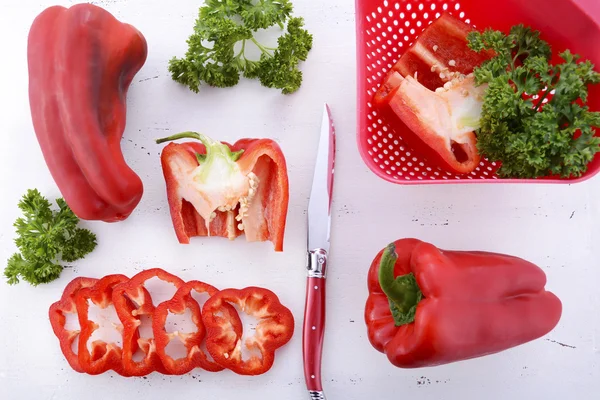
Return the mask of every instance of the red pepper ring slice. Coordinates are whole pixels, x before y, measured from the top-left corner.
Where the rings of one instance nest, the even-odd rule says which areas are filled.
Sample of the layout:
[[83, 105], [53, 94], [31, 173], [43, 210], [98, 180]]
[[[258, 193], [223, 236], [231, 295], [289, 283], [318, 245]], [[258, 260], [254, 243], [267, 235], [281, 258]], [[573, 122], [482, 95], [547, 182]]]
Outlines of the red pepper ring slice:
[[[144, 283], [154, 277], [174, 285], [177, 289], [185, 283], [182, 279], [159, 268], [154, 268], [140, 272], [127, 281], [116, 286], [113, 290], [113, 301], [117, 314], [123, 325], [123, 347], [122, 360], [125, 373], [132, 376], [143, 376], [155, 371], [168, 375], [156, 351], [155, 338], [135, 338], [139, 335], [140, 317], [146, 315], [153, 318], [155, 308], [150, 293], [144, 288]], [[135, 341], [145, 355], [141, 361], [134, 361], [133, 357], [136, 350]], [[133, 310], [128, 306], [130, 301], [133, 305]]]
[[[109, 343], [99, 340], [95, 340], [91, 345], [92, 349], [91, 353], [88, 348], [88, 342], [95, 330], [99, 328], [98, 324], [89, 319], [88, 313], [90, 300], [97, 306], [104, 309], [113, 304], [112, 299], [113, 287], [128, 280], [128, 277], [121, 275], [108, 275], [99, 280], [95, 285], [79, 290], [75, 297], [75, 301], [81, 330], [79, 340], [78, 349], [80, 365], [84, 372], [93, 375], [97, 375], [105, 372], [109, 370], [113, 370], [121, 375], [127, 376], [123, 368], [122, 359], [122, 348], [114, 343]], [[137, 345], [137, 337], [135, 337], [132, 344]], [[130, 311], [133, 310], [133, 304], [128, 304]], [[122, 326], [117, 327], [122, 333]]]
[[79, 277], [72, 280], [65, 288], [62, 296], [60, 300], [52, 304], [49, 309], [49, 318], [54, 333], [59, 340], [60, 344], [61, 350], [72, 369], [80, 373], [84, 372], [79, 362], [78, 355], [73, 351], [72, 346], [74, 342], [79, 336], [80, 330], [68, 330], [65, 328], [66, 322], [66, 318], [65, 314], [76, 314], [77, 311], [74, 297], [80, 289], [92, 286], [97, 282], [97, 279], [91, 278]]
[[[248, 287], [240, 290], [234, 289], [227, 289], [219, 292], [209, 299], [205, 304], [202, 311], [202, 316], [207, 332], [207, 349], [216, 362], [238, 374], [245, 375], [258, 375], [266, 372], [273, 366], [276, 350], [287, 343], [291, 339], [294, 329], [294, 319], [291, 311], [280, 303], [278, 297], [272, 292], [264, 288]], [[255, 335], [247, 339], [245, 343], [241, 341], [243, 329], [235, 330], [235, 322], [231, 321], [230, 316], [226, 316], [223, 312], [227, 303], [235, 304], [242, 310], [249, 315], [255, 316], [260, 321], [255, 329]], [[247, 360], [242, 360], [242, 348], [243, 344], [246, 348], [258, 350], [262, 357], [252, 356]]]
[[[155, 308], [153, 323], [153, 330], [156, 343], [157, 352], [166, 370], [170, 373], [176, 375], [184, 374], [198, 367], [211, 372], [218, 372], [226, 369], [217, 363], [210, 360], [201, 348], [203, 342], [206, 336], [206, 331], [202, 321], [201, 308], [197, 301], [192, 297], [191, 292], [193, 290], [199, 293], [207, 293], [210, 297], [217, 293], [218, 289], [201, 281], [193, 280], [180, 287], [171, 300], [162, 303]], [[167, 333], [165, 327], [168, 313], [180, 314], [184, 313], [186, 309], [190, 310], [193, 322], [196, 326], [196, 332], [190, 333], [182, 333], [178, 331], [171, 333]], [[180, 339], [187, 349], [187, 356], [178, 359], [174, 359], [166, 353], [166, 346], [176, 337]], [[234, 331], [241, 332], [242, 324], [234, 308], [227, 304], [226, 310], [234, 325]]]

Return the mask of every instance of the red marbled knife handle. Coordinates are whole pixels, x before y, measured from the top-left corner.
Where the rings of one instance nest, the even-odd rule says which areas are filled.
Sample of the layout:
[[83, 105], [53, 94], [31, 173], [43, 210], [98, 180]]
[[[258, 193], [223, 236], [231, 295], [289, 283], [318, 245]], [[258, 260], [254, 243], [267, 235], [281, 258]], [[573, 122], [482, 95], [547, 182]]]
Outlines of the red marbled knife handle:
[[307, 387], [309, 391], [322, 391], [321, 374], [321, 362], [324, 332], [325, 322], [325, 278], [309, 277], [307, 280], [307, 286], [303, 334], [303, 344], [304, 372]]
[[326, 315], [325, 310], [326, 291], [325, 286], [326, 281], [325, 274], [327, 259], [327, 253], [320, 249], [316, 251], [309, 252], [309, 263], [303, 331], [303, 348], [304, 370], [306, 385], [312, 399], [325, 399], [323, 392], [321, 377], [321, 362]]

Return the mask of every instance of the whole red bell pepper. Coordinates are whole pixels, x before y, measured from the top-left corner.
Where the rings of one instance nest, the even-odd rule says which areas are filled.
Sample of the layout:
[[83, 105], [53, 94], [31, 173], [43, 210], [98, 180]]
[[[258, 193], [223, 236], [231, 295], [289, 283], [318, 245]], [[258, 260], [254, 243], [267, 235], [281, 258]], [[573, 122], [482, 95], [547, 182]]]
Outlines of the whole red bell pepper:
[[[224, 367], [211, 360], [202, 349], [202, 345], [206, 337], [206, 330], [202, 321], [201, 307], [191, 295], [192, 290], [198, 293], [207, 293], [209, 297], [214, 295], [219, 291], [215, 287], [197, 280], [186, 283], [178, 289], [173, 298], [158, 305], [154, 312], [153, 329], [157, 352], [167, 372], [174, 375], [182, 375], [196, 368], [201, 368], [211, 372], [223, 371]], [[176, 314], [182, 314], [187, 310], [191, 312], [192, 320], [196, 327], [196, 332], [188, 333], [176, 331], [170, 333], [166, 331], [165, 325], [169, 313]], [[168, 355], [166, 349], [170, 341], [179, 339], [185, 346], [187, 350], [187, 356], [175, 359]], [[234, 332], [241, 332], [242, 324], [236, 311], [232, 306], [226, 305], [223, 310], [234, 326]]]
[[[113, 305], [112, 299], [113, 287], [128, 280], [127, 276], [121, 275], [108, 275], [96, 282], [93, 286], [80, 289], [75, 296], [75, 300], [79, 322], [81, 329], [78, 345], [79, 362], [83, 372], [92, 375], [97, 375], [112, 370], [123, 376], [128, 376], [124, 369], [122, 361], [122, 347], [115, 343], [108, 343], [102, 340], [96, 340], [91, 343], [91, 352], [88, 348], [88, 342], [95, 330], [100, 327], [97, 323], [89, 319], [89, 302], [91, 302], [103, 310]], [[133, 304], [127, 304], [129, 313], [133, 310]], [[138, 336], [134, 336], [132, 342], [135, 347]]]
[[494, 55], [490, 52], [475, 52], [468, 47], [467, 36], [474, 29], [462, 21], [445, 12], [421, 33], [416, 41], [400, 58], [383, 80], [373, 99], [374, 107], [382, 112], [386, 120], [412, 149], [447, 171], [462, 174], [472, 172], [479, 164], [481, 159], [476, 146], [476, 136], [474, 131], [478, 129], [484, 93], [488, 85], [476, 86], [472, 72], [474, 68]]
[[78, 355], [73, 349], [74, 341], [79, 338], [80, 330], [66, 330], [66, 314], [72, 314], [77, 315], [77, 310], [75, 301], [75, 297], [79, 290], [95, 285], [98, 279], [90, 278], [84, 278], [80, 277], [73, 280], [65, 287], [61, 299], [50, 306], [49, 311], [49, 319], [54, 333], [59, 341], [61, 350], [71, 368], [78, 372], [85, 372], [80, 364]]
[[545, 290], [546, 278], [544, 272], [534, 264], [516, 257], [496, 253], [440, 250], [431, 244], [414, 239], [402, 239], [391, 244], [375, 257], [368, 274], [369, 296], [366, 303], [365, 314], [369, 340], [376, 349], [385, 353], [392, 364], [404, 368], [413, 368], [440, 365], [496, 353], [536, 339], [550, 332], [558, 324], [562, 310], [561, 301], [553, 294]]
[[[276, 350], [284, 345], [291, 339], [294, 329], [294, 319], [290, 310], [281, 304], [277, 296], [267, 289], [255, 287], [249, 287], [241, 290], [233, 289], [226, 289], [219, 292], [208, 299], [202, 310], [202, 318], [207, 331], [206, 347], [210, 354], [217, 363], [240, 375], [258, 375], [266, 372], [273, 366]], [[237, 313], [223, 312], [228, 310], [227, 303], [238, 306], [242, 311], [257, 318], [259, 322], [255, 328], [255, 334], [242, 343], [243, 327]], [[242, 356], [242, 346], [250, 350], [257, 351], [261, 355], [250, 355], [245, 361]]]
[[167, 138], [159, 139], [156, 143], [185, 138], [193, 138], [203, 142], [171, 143], [162, 150], [161, 159], [171, 216], [175, 232], [180, 243], [188, 244], [192, 236], [216, 236], [234, 239], [243, 233], [247, 241], [272, 241], [275, 251], [282, 251], [289, 198], [288, 178], [285, 158], [275, 141], [268, 139], [242, 139], [231, 145], [213, 140], [203, 135], [192, 132], [185, 132]]
[[77, 4], [68, 9], [57, 5], [46, 9], [35, 19], [29, 33], [28, 43], [29, 97], [33, 126], [47, 166], [68, 205], [79, 218], [88, 220], [119, 221], [128, 217], [140, 201], [143, 193], [142, 181], [126, 163], [120, 145], [126, 122], [126, 95], [132, 79], [145, 63], [147, 55], [147, 43], [142, 34], [132, 26], [121, 22], [101, 7], [89, 4]]
[[[117, 285], [113, 289], [112, 300], [118, 316], [123, 326], [122, 335], [123, 339], [122, 358], [124, 373], [131, 376], [142, 376], [156, 371], [164, 374], [168, 374], [158, 355], [155, 338], [139, 338], [140, 317], [145, 316], [153, 319], [155, 308], [150, 292], [144, 287], [145, 282], [155, 277], [178, 288], [185, 283], [180, 278], [161, 269], [155, 268], [142, 271], [135, 275], [129, 280]], [[138, 347], [144, 354], [143, 360], [138, 361], [134, 360], [134, 355]]]

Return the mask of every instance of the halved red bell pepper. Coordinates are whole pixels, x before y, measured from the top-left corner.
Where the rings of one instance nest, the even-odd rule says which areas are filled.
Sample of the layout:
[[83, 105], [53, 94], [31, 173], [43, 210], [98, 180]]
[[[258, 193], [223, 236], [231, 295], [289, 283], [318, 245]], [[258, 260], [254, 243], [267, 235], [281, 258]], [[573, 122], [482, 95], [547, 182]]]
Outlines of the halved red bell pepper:
[[[258, 375], [266, 372], [273, 366], [276, 350], [284, 345], [291, 339], [294, 329], [294, 319], [290, 310], [281, 304], [278, 297], [272, 292], [263, 288], [249, 287], [241, 290], [233, 289], [225, 289], [212, 296], [205, 304], [202, 311], [202, 316], [207, 332], [206, 348], [216, 362], [238, 374], [245, 375]], [[255, 334], [242, 343], [243, 329], [238, 315], [225, 312], [227, 303], [238, 306], [241, 311], [256, 317], [259, 321], [255, 329]], [[250, 350], [255, 350], [260, 353], [260, 357], [252, 354], [248, 360], [243, 360], [242, 349], [243, 345]]]
[[93, 286], [98, 279], [78, 277], [71, 281], [65, 288], [62, 296], [60, 300], [52, 304], [49, 309], [49, 319], [54, 333], [59, 340], [61, 350], [72, 369], [78, 372], [85, 372], [80, 364], [78, 355], [73, 350], [74, 341], [79, 337], [80, 330], [67, 330], [65, 326], [66, 324], [66, 314], [77, 314], [77, 310], [75, 300], [75, 296], [80, 289]]
[[396, 64], [385, 77], [373, 100], [374, 105], [397, 131], [402, 134], [402, 138], [412, 149], [446, 170], [462, 174], [472, 172], [478, 165], [481, 158], [477, 150], [475, 130], [478, 129], [484, 93], [488, 85], [476, 86], [472, 72], [474, 68], [494, 55], [490, 52], [475, 52], [468, 47], [467, 34], [474, 30], [470, 26], [449, 14], [445, 13], [421, 33], [416, 41], [400, 58]]
[[276, 251], [282, 251], [289, 199], [287, 168], [284, 156], [276, 142], [269, 139], [242, 139], [232, 145], [215, 141], [203, 135], [192, 132], [187, 132], [157, 140], [157, 143], [184, 138], [194, 138], [203, 142], [171, 143], [162, 150], [161, 159], [171, 216], [176, 235], [180, 243], [188, 244], [192, 236], [218, 236], [234, 239], [243, 233], [248, 241], [271, 241]]
[[[121, 275], [108, 275], [99, 280], [91, 287], [83, 288], [77, 292], [75, 299], [81, 331], [79, 338], [78, 349], [80, 366], [84, 372], [93, 375], [101, 374], [109, 370], [113, 370], [121, 375], [128, 376], [124, 369], [122, 361], [122, 347], [114, 343], [108, 343], [101, 340], [97, 340], [91, 343], [91, 353], [88, 347], [88, 342], [95, 330], [99, 328], [98, 324], [89, 319], [88, 313], [89, 309], [89, 300], [102, 309], [113, 305], [112, 299], [113, 287], [128, 280], [127, 276]], [[131, 341], [136, 350], [138, 336], [134, 336]], [[133, 311], [133, 305], [130, 303], [126, 304], [129, 312]], [[122, 326], [116, 328], [122, 332]]]
[[123, 325], [123, 343], [122, 356], [124, 373], [131, 376], [143, 376], [155, 371], [164, 374], [168, 374], [161, 361], [156, 348], [155, 338], [138, 338], [137, 345], [144, 354], [144, 358], [140, 361], [136, 361], [132, 358], [137, 350], [135, 343], [139, 334], [140, 317], [144, 315], [153, 318], [155, 307], [150, 294], [144, 286], [145, 282], [154, 277], [172, 284], [177, 288], [181, 287], [184, 283], [180, 278], [161, 269], [155, 268], [142, 271], [127, 281], [117, 285], [113, 289], [112, 299], [118, 316]]
[[47, 166], [68, 205], [79, 218], [88, 220], [119, 221], [127, 218], [138, 204], [143, 194], [142, 180], [126, 163], [120, 148], [126, 120], [126, 96], [132, 79], [145, 63], [147, 55], [147, 44], [143, 35], [133, 26], [119, 21], [106, 10], [91, 4], [77, 4], [67, 9], [60, 6], [49, 7], [34, 20], [28, 37], [29, 97], [33, 126]]
[[[191, 292], [206, 293], [211, 297], [219, 291], [215, 287], [197, 280], [186, 283], [178, 289], [173, 298], [158, 305], [154, 311], [153, 328], [157, 352], [168, 373], [175, 375], [184, 374], [196, 368], [201, 368], [211, 372], [223, 371], [225, 368], [215, 362], [210, 360], [201, 347], [206, 337], [206, 330], [202, 321], [201, 308], [197, 301], [192, 297]], [[166, 332], [165, 325], [169, 312], [175, 314], [183, 314], [186, 309], [190, 310], [193, 322], [196, 326], [196, 332], [184, 333], [177, 331], [170, 333]], [[170, 341], [177, 338], [183, 342], [187, 350], [187, 356], [175, 360], [167, 354], [166, 349]], [[242, 328], [241, 320], [232, 306], [228, 305], [223, 309], [227, 314], [227, 318], [232, 322], [234, 331], [241, 332]]]
[[392, 364], [404, 368], [413, 368], [440, 365], [496, 353], [539, 338], [554, 329], [561, 317], [562, 307], [560, 300], [552, 293], [545, 290], [546, 276], [538, 266], [519, 258], [495, 253], [440, 250], [431, 244], [414, 239], [402, 239], [391, 244], [375, 257], [368, 274], [369, 296], [366, 303], [365, 314], [369, 340], [376, 349], [385, 353]]

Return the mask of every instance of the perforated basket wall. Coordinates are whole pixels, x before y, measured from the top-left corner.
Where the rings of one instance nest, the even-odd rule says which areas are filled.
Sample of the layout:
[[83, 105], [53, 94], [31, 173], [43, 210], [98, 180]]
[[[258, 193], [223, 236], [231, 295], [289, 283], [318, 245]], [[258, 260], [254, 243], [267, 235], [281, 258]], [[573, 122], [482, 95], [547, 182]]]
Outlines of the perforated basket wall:
[[[541, 31], [543, 39], [550, 43], [555, 53], [568, 48], [593, 62], [600, 72], [600, 13], [600, 0], [497, 0], [493, 1], [475, 0], [356, 0], [358, 112], [357, 140], [361, 156], [370, 169], [384, 180], [401, 184], [504, 182], [574, 183], [582, 181], [600, 172], [600, 157], [595, 158], [584, 175], [578, 178], [564, 179], [553, 177], [538, 179], [501, 179], [496, 175], [499, 165], [484, 159], [473, 173], [466, 175], [458, 175], [446, 172], [432, 164], [405, 144], [402, 139], [402, 132], [396, 132], [373, 107], [371, 101], [382, 79], [423, 30], [445, 11], [480, 29], [489, 27], [507, 32], [514, 25], [523, 23]], [[597, 86], [590, 89], [589, 105], [592, 110], [600, 110], [600, 91]]]

